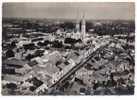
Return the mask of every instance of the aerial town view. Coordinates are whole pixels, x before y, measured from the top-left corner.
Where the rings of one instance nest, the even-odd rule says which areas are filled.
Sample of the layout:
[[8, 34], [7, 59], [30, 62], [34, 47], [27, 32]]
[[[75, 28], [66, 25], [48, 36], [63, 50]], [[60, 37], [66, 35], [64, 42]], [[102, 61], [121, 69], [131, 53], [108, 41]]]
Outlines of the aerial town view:
[[134, 91], [135, 83], [134, 85], [135, 50], [135, 10], [134, 3], [126, 2], [112, 3], [108, 2], [104, 3], [73, 3], [69, 2], [63, 3], [57, 3], [3, 3], [2, 12], [3, 10], [2, 21], [2, 73], [1, 77], [2, 81], [2, 89], [1, 91], [2, 95], [134, 95]]

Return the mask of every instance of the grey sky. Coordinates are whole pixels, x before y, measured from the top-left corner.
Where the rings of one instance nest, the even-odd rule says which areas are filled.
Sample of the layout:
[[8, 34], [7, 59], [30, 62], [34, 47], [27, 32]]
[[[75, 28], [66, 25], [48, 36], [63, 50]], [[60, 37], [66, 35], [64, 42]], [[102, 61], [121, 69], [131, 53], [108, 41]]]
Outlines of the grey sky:
[[134, 3], [125, 2], [123, 3], [118, 2], [116, 3], [111, 3], [113, 2], [105, 3], [90, 2], [86, 3], [4, 3], [3, 6], [3, 17], [15, 17], [32, 18], [60, 18], [75, 19], [81, 16], [83, 12], [85, 15], [86, 19], [123, 19], [127, 20], [130, 19], [134, 19], [135, 15], [135, 7]]

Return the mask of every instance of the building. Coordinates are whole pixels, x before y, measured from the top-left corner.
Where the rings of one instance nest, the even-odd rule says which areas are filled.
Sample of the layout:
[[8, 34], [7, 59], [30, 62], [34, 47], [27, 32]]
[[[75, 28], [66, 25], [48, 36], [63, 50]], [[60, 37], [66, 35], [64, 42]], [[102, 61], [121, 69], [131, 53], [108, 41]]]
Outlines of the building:
[[13, 59], [9, 59], [3, 62], [3, 65], [2, 72], [6, 74], [13, 74], [20, 73], [20, 70], [24, 71], [21, 73], [25, 73], [27, 69], [28, 71], [29, 68], [26, 64], [26, 62], [20, 60], [15, 58], [11, 58]]
[[[73, 33], [71, 37], [75, 39], [81, 39], [85, 44], [86, 31], [86, 24], [85, 17], [84, 14], [81, 20], [77, 20], [76, 23], [76, 32]], [[81, 21], [81, 25], [80, 27], [80, 23]], [[80, 29], [81, 29], [81, 30], [80, 31]]]
[[85, 16], [83, 14], [81, 26], [81, 31], [82, 37], [83, 39], [81, 40], [84, 40], [86, 33], [86, 27]]
[[76, 33], [79, 33], [80, 31], [80, 25], [79, 20], [77, 20], [76, 25]]

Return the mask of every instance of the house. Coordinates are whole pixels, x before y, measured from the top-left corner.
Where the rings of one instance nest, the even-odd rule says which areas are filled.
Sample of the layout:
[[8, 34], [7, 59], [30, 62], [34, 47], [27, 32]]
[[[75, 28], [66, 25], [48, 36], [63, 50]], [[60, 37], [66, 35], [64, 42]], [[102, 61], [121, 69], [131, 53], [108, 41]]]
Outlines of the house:
[[15, 58], [13, 58], [11, 59], [5, 60], [3, 63], [3, 67], [2, 71], [5, 73], [12, 74], [21, 73], [19, 74], [24, 73], [25, 73], [25, 72], [27, 68], [27, 70], [32, 68], [28, 67], [30, 66], [26, 64], [26, 62], [20, 60]]
[[17, 68], [21, 68], [25, 66], [24, 65], [27, 63], [23, 61], [15, 58], [11, 58], [13, 59], [8, 59], [3, 62], [4, 65], [7, 65], [7, 67]]

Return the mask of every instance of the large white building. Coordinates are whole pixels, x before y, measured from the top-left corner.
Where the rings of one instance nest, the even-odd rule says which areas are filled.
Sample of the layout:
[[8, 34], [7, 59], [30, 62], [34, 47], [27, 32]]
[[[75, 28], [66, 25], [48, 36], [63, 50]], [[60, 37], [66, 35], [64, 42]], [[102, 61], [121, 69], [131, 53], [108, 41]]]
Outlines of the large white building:
[[81, 30], [82, 38], [83, 38], [82, 41], [84, 39], [86, 35], [86, 24], [84, 16], [85, 17], [83, 14], [81, 26]]
[[80, 25], [79, 20], [77, 20], [76, 25], [76, 33], [79, 33], [80, 31]]
[[[75, 38], [75, 39], [81, 39], [83, 42], [85, 42], [84, 40], [85, 40], [85, 37], [86, 37], [86, 21], [85, 21], [85, 16], [83, 14], [82, 19], [79, 20], [79, 19], [76, 21], [76, 32], [75, 33], [73, 33], [72, 38]], [[80, 22], [82, 23], [80, 24]], [[81, 26], [80, 26], [81, 25]]]

